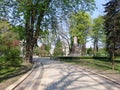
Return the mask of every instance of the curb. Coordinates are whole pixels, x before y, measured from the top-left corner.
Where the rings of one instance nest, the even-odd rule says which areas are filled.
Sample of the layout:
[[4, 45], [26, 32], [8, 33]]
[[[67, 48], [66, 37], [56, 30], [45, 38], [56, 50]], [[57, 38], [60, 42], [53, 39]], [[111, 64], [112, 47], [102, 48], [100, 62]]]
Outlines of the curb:
[[[115, 79], [111, 79], [111, 78], [109, 78], [108, 76], [106, 76], [93, 71], [87, 70], [87, 69], [80, 67], [77, 65], [76, 64], [71, 64], [71, 65], [74, 65], [74, 66], [78, 67], [88, 72], [90, 72], [99, 76], [106, 79], [109, 80], [114, 83], [120, 85], [120, 83], [116, 81]], [[61, 62], [61, 61], [60, 61]], [[68, 64], [68, 63], [67, 64]], [[69, 63], [70, 64], [70, 63]]]
[[107, 76], [97, 73], [92, 71], [87, 71], [93, 73], [97, 75], [106, 79], [112, 81], [112, 82], [117, 84], [120, 85], [119, 81], [118, 83], [115, 79], [112, 79]]
[[[112, 82], [117, 84], [120, 85], [120, 83], [118, 82], [114, 79], [109, 78], [109, 77], [98, 73], [93, 71], [88, 70], [84, 68], [77, 66], [78, 67], [84, 70], [92, 73], [104, 78], [108, 80], [112, 81]], [[75, 64], [75, 66], [76, 66], [76, 65]]]
[[28, 72], [15, 82], [6, 88], [5, 90], [13, 90], [23, 82], [33, 71], [33, 69], [34, 69], [36, 64], [34, 64], [31, 70]]

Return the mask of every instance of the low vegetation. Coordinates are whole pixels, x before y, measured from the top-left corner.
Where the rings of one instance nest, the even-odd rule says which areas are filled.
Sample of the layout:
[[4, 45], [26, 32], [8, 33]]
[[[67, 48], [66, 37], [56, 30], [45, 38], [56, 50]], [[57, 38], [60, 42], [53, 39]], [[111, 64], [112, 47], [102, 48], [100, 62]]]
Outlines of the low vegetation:
[[[13, 65], [9, 63], [8, 65], [8, 63], [4, 63], [4, 64], [0, 62], [0, 83], [4, 81], [17, 76], [23, 74], [29, 70], [30, 70], [32, 66], [30, 65], [25, 65], [21, 64], [17, 65], [19, 64]], [[2, 57], [0, 57], [0, 61], [4, 61], [5, 59]], [[22, 58], [21, 59], [22, 61]], [[18, 61], [19, 61], [19, 60], [18, 59]]]
[[0, 83], [11, 78], [18, 76], [28, 71], [32, 66], [30, 63], [29, 65], [24, 63], [23, 62], [23, 58], [20, 57], [20, 49], [16, 47], [13, 48], [12, 46], [10, 49], [6, 49], [0, 57]]
[[[60, 59], [60, 60], [65, 62], [79, 65], [84, 66], [85, 66], [96, 69], [105, 70], [112, 70], [112, 68], [111, 61], [108, 59]], [[116, 71], [120, 72], [120, 60], [116, 59], [115, 62], [115, 71]]]
[[23, 58], [20, 57], [20, 51], [19, 40], [20, 42], [19, 38], [20, 40], [18, 33], [14, 32], [13, 31], [13, 27], [5, 20], [0, 20], [0, 83], [13, 77], [20, 75], [28, 70], [29, 67], [30, 69], [29, 65], [27, 66], [28, 65], [23, 65]]

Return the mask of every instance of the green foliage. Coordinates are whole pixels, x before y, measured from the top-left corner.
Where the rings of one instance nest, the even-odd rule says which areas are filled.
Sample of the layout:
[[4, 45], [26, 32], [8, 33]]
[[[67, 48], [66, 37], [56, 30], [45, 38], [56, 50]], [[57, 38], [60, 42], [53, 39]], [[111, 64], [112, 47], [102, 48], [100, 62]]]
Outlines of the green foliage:
[[0, 64], [5, 65], [13, 66], [17, 66], [21, 65], [22, 61], [22, 58], [20, 58], [20, 48], [16, 47], [13, 47], [9, 49], [8, 48], [5, 50], [4, 51], [2, 54], [2, 56], [0, 56], [0, 58], [3, 58], [0, 60]]
[[19, 35], [18, 36], [15, 32], [11, 31], [12, 26], [6, 21], [3, 21], [3, 19], [0, 23], [0, 27], [1, 25], [0, 30], [0, 58], [2, 58], [2, 60], [0, 60], [0, 64], [5, 65], [17, 66], [21, 64], [22, 60], [21, 62], [22, 59], [19, 57], [20, 53], [20, 48], [19, 48], [15, 46], [13, 46], [13, 42], [15, 39], [16, 41]]
[[1, 19], [0, 20], [0, 33], [3, 33], [10, 30], [12, 26], [10, 24], [7, 20]]
[[102, 45], [102, 47], [106, 47], [105, 46], [106, 37], [103, 25], [104, 23], [103, 24], [104, 21], [102, 16], [99, 16], [93, 20], [93, 27], [90, 32], [90, 35], [93, 41], [93, 46], [94, 44], [93, 51], [94, 49], [94, 54], [95, 56], [97, 52], [98, 54], [99, 50], [99, 43], [103, 44]]
[[87, 54], [90, 56], [94, 55], [93, 54], [93, 52], [92, 47], [91, 47], [87, 49]]
[[100, 57], [98, 56], [107, 57], [109, 56], [108, 53], [105, 48], [103, 48], [99, 49], [99, 50], [96, 54], [96, 58], [97, 56]]
[[79, 44], [83, 44], [86, 43], [87, 33], [88, 35], [89, 29], [91, 25], [90, 15], [88, 13], [84, 12], [79, 12], [77, 13], [73, 13], [70, 18], [70, 33], [72, 41], [73, 41], [73, 37], [77, 36], [76, 37], [78, 38], [78, 42]]
[[13, 66], [17, 66], [21, 65], [22, 61], [22, 58], [20, 58], [20, 49], [16, 47], [17, 48], [13, 47], [8, 50], [7, 51], [4, 56], [5, 57], [5, 61], [8, 65]]
[[[39, 15], [39, 14], [44, 12], [45, 11], [44, 15], [50, 15], [49, 19], [50, 18], [54, 18], [52, 17], [59, 14], [60, 15], [65, 15], [75, 11], [77, 12], [80, 11], [93, 11], [95, 7], [95, 5], [94, 0], [58, 0], [60, 1], [56, 0], [43, 0], [45, 1], [37, 0], [1, 0], [0, 3], [0, 16], [8, 19], [11, 19], [12, 23], [17, 24], [18, 26], [18, 22], [20, 24], [22, 24], [27, 21], [24, 20], [24, 18], [28, 18], [32, 15], [30, 13], [29, 15], [29, 11], [34, 11], [34, 13], [35, 14]], [[48, 19], [47, 17], [46, 20], [48, 20]], [[31, 12], [32, 14], [33, 12]], [[50, 21], [46, 21], [48, 22]]]
[[120, 24], [119, 26], [120, 22], [119, 20], [120, 18], [120, 9], [119, 11], [120, 3], [119, 5], [120, 1], [118, 0], [110, 0], [109, 2], [105, 4], [105, 11], [106, 15], [104, 16], [105, 22], [104, 27], [105, 25], [106, 39], [106, 49], [109, 54], [110, 57], [112, 62], [112, 67], [114, 71], [115, 68], [115, 60], [114, 62], [115, 56], [120, 56]]
[[46, 45], [45, 48], [45, 50], [49, 53], [50, 53], [51, 45]]
[[58, 24], [56, 23], [52, 23], [54, 22], [53, 19], [54, 17], [57, 18], [56, 20], [63, 18], [65, 18], [65, 14], [66, 16], [68, 15], [72, 12], [81, 10], [82, 11], [92, 11], [94, 9], [95, 3], [94, 5], [94, 0], [73, 0], [75, 1], [69, 0], [4, 0], [0, 1], [0, 15], [2, 18], [6, 18], [6, 19], [10, 20], [13, 25], [18, 25], [20, 24], [25, 26], [26, 46], [26, 60], [28, 60], [32, 61], [32, 57], [33, 49], [32, 49], [35, 45], [39, 36], [41, 31], [47, 29], [45, 28], [49, 28], [46, 30], [52, 29]]
[[93, 20], [93, 28], [91, 32], [91, 38], [95, 41], [93, 42], [97, 41], [100, 41], [104, 43], [105, 43], [105, 33], [103, 23], [104, 25], [104, 20], [102, 16], [99, 16]]
[[[78, 59], [80, 60], [72, 59], [73, 60], [69, 59], [63, 59], [60, 61], [62, 61], [75, 64], [83, 66], [88, 66], [86, 67], [100, 70], [104, 71], [103, 70], [105, 71], [106, 69], [108, 71], [112, 69], [111, 67], [111, 63], [109, 59], [96, 59], [98, 60], [94, 59]], [[120, 72], [120, 60], [115, 60], [116, 64], [114, 72], [115, 71]]]
[[105, 11], [106, 15], [104, 17], [105, 21], [105, 25], [106, 39], [107, 39], [106, 41], [106, 45], [107, 51], [110, 53], [108, 54], [114, 58], [114, 55], [120, 55], [120, 20], [119, 22], [120, 18], [120, 10], [119, 12], [120, 3], [119, 5], [120, 1], [118, 0], [113, 0], [115, 1], [111, 0], [109, 2], [105, 4]]
[[91, 27], [92, 23], [91, 25], [91, 20], [90, 16], [87, 12], [81, 11], [80, 11], [76, 13], [72, 13], [70, 17], [70, 21], [69, 19], [70, 23], [70, 29], [71, 43], [72, 41], [71, 45], [73, 45], [73, 41], [74, 39], [72, 38], [77, 37], [77, 41], [79, 46], [81, 50], [81, 55], [85, 55], [86, 53], [86, 46], [85, 48], [87, 40], [87, 39], [89, 35], [89, 31]]
[[57, 56], [63, 56], [63, 53], [62, 42], [59, 40], [58, 39], [55, 45], [54, 54], [52, 55]]
[[19, 38], [18, 36], [19, 40], [21, 40], [25, 39], [25, 28], [22, 26], [14, 26], [13, 28], [12, 26], [12, 31], [18, 34]]
[[39, 56], [40, 52], [39, 51], [39, 47], [34, 47], [34, 54], [38, 56]]

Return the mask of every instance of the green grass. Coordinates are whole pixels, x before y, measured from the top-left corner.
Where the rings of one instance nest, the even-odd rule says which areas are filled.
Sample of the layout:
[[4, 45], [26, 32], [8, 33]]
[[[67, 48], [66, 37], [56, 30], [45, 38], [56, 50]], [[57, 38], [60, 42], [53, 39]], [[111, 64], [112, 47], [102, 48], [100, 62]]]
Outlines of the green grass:
[[4, 63], [4, 58], [0, 57], [0, 83], [8, 79], [13, 78], [20, 75], [25, 73], [31, 69], [32, 65], [29, 65], [25, 64], [27, 65], [22, 65], [12, 66], [8, 64]]
[[[62, 61], [75, 64], [82, 65], [80, 66], [85, 66], [97, 69], [106, 70], [112, 70], [112, 66], [110, 60], [104, 59], [106, 60], [102, 59], [103, 60], [95, 59], [82, 59], [78, 60], [74, 59], [70, 60], [72, 59], [63, 59], [60, 61]], [[115, 70], [119, 72], [120, 72], [120, 60], [115, 60]]]
[[4, 66], [0, 69], [0, 83], [4, 81], [5, 80], [12, 78], [13, 78], [20, 75], [26, 73], [29, 69], [30, 71], [30, 67], [29, 67], [22, 65], [18, 67]]
[[5, 66], [1, 65], [0, 74], [0, 82], [1, 82], [5, 80], [12, 75], [19, 70], [20, 70], [21, 67], [15, 67]]

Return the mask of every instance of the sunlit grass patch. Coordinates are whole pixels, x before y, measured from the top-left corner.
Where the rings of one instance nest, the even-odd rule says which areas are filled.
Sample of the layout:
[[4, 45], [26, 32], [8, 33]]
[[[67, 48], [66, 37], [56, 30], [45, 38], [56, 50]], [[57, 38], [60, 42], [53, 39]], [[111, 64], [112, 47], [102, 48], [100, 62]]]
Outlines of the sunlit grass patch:
[[[78, 59], [80, 60], [76, 59], [71, 59], [73, 60], [69, 59], [61, 59], [61, 61], [62, 61], [75, 64], [83, 66], [91, 67], [96, 69], [107, 70], [112, 70], [112, 68], [111, 61], [108, 59], [104, 59], [106, 60], [102, 59], [103, 60], [99, 59], [101, 60], [97, 59]], [[115, 70], [120, 72], [120, 60], [115, 60]]]

